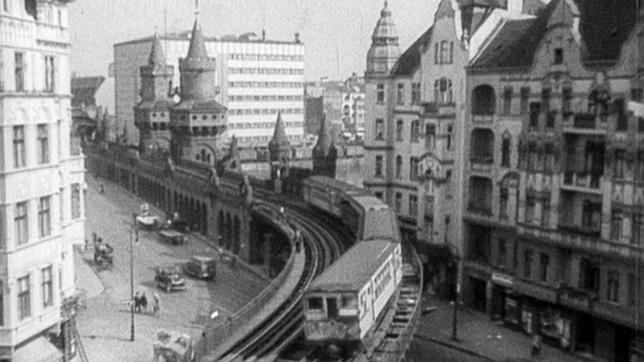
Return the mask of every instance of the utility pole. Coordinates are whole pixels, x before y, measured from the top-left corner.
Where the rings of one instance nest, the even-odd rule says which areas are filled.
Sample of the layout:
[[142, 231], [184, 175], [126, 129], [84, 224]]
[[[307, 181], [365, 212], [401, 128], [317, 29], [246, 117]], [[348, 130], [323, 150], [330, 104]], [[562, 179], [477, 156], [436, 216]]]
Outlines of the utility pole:
[[135, 321], [134, 288], [134, 276], [133, 249], [134, 245], [133, 240], [135, 236], [136, 221], [136, 215], [137, 214], [133, 213], [133, 224], [130, 230], [129, 244], [130, 248], [130, 302], [131, 326], [130, 341], [135, 341]]

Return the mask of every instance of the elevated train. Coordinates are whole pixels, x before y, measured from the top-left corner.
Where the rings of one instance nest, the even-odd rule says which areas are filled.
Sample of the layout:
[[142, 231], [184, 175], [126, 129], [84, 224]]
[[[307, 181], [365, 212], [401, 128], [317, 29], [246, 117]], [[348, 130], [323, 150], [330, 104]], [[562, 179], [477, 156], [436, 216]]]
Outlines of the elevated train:
[[328, 347], [338, 352], [347, 353], [356, 348], [363, 347], [368, 335], [378, 323], [401, 282], [403, 274], [403, 264], [399, 230], [395, 212], [385, 203], [367, 191], [324, 176], [312, 176], [303, 181], [303, 194], [305, 200], [313, 206], [338, 217], [354, 232], [356, 243], [318, 277], [313, 282], [304, 293], [303, 304], [305, 318], [304, 327], [306, 343]]

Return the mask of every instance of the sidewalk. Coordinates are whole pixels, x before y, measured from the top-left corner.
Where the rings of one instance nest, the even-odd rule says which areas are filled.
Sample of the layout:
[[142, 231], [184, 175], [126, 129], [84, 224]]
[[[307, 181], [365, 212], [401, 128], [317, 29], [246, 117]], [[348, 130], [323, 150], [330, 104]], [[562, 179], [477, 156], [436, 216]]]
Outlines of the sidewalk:
[[452, 327], [452, 306], [448, 303], [426, 295], [423, 307], [436, 306], [437, 310], [422, 317], [420, 325], [416, 335], [417, 343], [436, 343], [490, 361], [552, 361], [557, 362], [584, 361], [579, 357], [566, 352], [544, 344], [539, 359], [534, 359], [530, 357], [531, 340], [530, 336], [510, 329], [494, 322], [491, 322], [486, 314], [465, 309], [460, 309], [458, 313], [457, 335], [459, 342], [451, 341]]

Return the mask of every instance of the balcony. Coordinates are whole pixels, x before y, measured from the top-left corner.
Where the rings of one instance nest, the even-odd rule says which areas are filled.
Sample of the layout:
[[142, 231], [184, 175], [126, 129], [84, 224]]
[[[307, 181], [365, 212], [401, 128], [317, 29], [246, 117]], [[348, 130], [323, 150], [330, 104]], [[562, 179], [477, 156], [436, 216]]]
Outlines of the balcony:
[[565, 118], [563, 123], [564, 127], [564, 132], [568, 133], [589, 134], [604, 134], [606, 131], [606, 116], [599, 116], [593, 113], [576, 113], [578, 114], [571, 115]]
[[475, 123], [487, 124], [491, 124], [492, 123], [494, 119], [494, 115], [492, 114], [472, 114], [472, 121]]
[[599, 226], [595, 228], [586, 228], [582, 226], [568, 225], [559, 224], [560, 230], [551, 230], [538, 226], [521, 223], [517, 226], [519, 235], [527, 235], [544, 242], [567, 248], [571, 248], [597, 254], [607, 254], [632, 260], [637, 257], [644, 260], [644, 248], [638, 247], [634, 245], [615, 242], [606, 240], [599, 238]]
[[491, 172], [493, 164], [493, 156], [487, 156], [483, 155], [481, 156], [474, 156], [470, 158], [471, 168], [472, 171], [479, 172], [487, 173]]
[[601, 175], [597, 174], [583, 173], [568, 172], [564, 172], [564, 176], [562, 180], [561, 188], [566, 190], [573, 191], [589, 192], [590, 193], [601, 194], [600, 185], [601, 187]]
[[597, 294], [593, 292], [582, 289], [570, 287], [563, 287], [559, 295], [559, 303], [565, 306], [590, 313], [592, 310], [594, 301], [597, 300]]

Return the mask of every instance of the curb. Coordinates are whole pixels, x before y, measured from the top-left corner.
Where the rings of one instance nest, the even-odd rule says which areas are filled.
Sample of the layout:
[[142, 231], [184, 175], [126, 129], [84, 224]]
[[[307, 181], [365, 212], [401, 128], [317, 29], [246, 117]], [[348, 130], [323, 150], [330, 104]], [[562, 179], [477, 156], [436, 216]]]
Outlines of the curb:
[[453, 349], [467, 354], [476, 357], [483, 359], [487, 361], [494, 362], [499, 361], [489, 357], [473, 350], [463, 347], [459, 346], [455, 344], [438, 339], [418, 334], [416, 333], [414, 337], [422, 340], [427, 341], [441, 345], [445, 347]]

